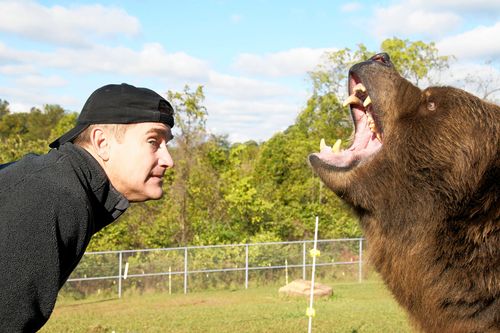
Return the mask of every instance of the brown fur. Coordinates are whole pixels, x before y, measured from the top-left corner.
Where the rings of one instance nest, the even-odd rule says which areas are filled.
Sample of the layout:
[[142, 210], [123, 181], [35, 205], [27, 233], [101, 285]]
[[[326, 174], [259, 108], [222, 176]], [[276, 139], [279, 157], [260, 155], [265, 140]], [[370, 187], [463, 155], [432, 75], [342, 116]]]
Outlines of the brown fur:
[[325, 183], [351, 206], [358, 215], [369, 245], [371, 260], [400, 305], [406, 309], [418, 329], [428, 332], [500, 332], [500, 107], [486, 102], [464, 91], [450, 87], [432, 87], [422, 91], [400, 76], [391, 64], [372, 59], [352, 67], [351, 73], [362, 81], [371, 97], [379, 128], [383, 128], [383, 146], [379, 152], [351, 168], [336, 168], [312, 154], [309, 158], [312, 167]]

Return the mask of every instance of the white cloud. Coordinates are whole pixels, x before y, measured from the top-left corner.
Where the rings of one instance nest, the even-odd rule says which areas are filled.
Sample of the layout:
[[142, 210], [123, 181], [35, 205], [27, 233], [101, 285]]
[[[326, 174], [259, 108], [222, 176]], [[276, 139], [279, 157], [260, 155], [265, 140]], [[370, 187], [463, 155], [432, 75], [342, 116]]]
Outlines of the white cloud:
[[249, 54], [241, 54], [237, 59], [233, 67], [247, 74], [269, 77], [283, 77], [300, 75], [305, 76], [307, 72], [313, 70], [320, 62], [321, 56], [328, 51], [334, 51], [334, 49], [318, 48], [319, 49], [305, 48], [295, 48], [290, 50], [263, 55]]
[[261, 80], [252, 79], [211, 72], [210, 79], [207, 83], [206, 88], [207, 97], [206, 104], [209, 114], [207, 125], [212, 132], [220, 134], [228, 134], [231, 142], [243, 142], [249, 140], [267, 140], [277, 131], [282, 131], [292, 124], [303, 106], [307, 97], [305, 91], [299, 88], [295, 89], [288, 85]]
[[481, 26], [469, 31], [453, 36], [445, 38], [435, 44], [442, 54], [450, 54], [462, 59], [481, 58], [491, 58], [500, 56], [500, 43], [497, 42], [500, 35], [500, 21], [494, 25], [489, 27]]
[[444, 9], [451, 10], [456, 12], [468, 13], [466, 12], [482, 13], [489, 16], [493, 12], [500, 12], [500, 2], [497, 0], [476, 0], [472, 1], [468, 0], [412, 0], [411, 2], [413, 5], [423, 7], [429, 9]]
[[13, 48], [7, 46], [0, 41], [0, 60], [3, 64], [10, 63], [15, 63], [21, 61], [23, 56], [21, 51], [16, 50]]
[[[209, 113], [207, 127], [215, 133], [228, 134], [231, 141], [264, 140], [272, 136], [275, 131], [285, 129], [292, 124], [306, 97], [304, 91], [281, 83], [226, 74], [210, 70], [207, 63], [184, 53], [168, 53], [160, 44], [145, 44], [139, 51], [123, 47], [95, 46], [91, 48], [79, 49], [60, 48], [53, 51], [44, 52], [38, 51], [20, 51], [0, 44], [0, 56], [16, 59], [17, 63], [1, 67], [6, 73], [10, 69], [16, 89], [0, 88], [0, 96], [13, 103], [11, 109], [15, 111], [27, 111], [31, 106], [41, 107], [45, 104], [56, 103], [78, 111], [84, 100], [54, 95], [59, 93], [52, 87], [67, 84], [61, 77], [55, 75], [43, 77], [35, 70], [39, 68], [45, 72], [55, 68], [64, 76], [64, 70], [75, 75], [108, 73], [114, 76], [132, 76], [139, 80], [164, 80], [169, 82], [166, 88], [174, 90], [173, 82], [194, 82], [205, 85], [206, 103]], [[305, 70], [299, 74], [305, 75]]]
[[30, 87], [27, 89], [23, 87], [0, 87], [0, 98], [9, 101], [9, 109], [13, 112], [28, 112], [32, 107], [36, 107], [42, 109], [44, 104], [58, 104], [62, 106], [73, 105], [80, 103], [73, 97], [58, 93], [54, 94], [47, 91], [46, 87], [43, 84], [42, 86]]
[[267, 98], [280, 98], [295, 93], [291, 88], [279, 84], [261, 80], [257, 80], [248, 78], [229, 75], [211, 71], [209, 76], [209, 80], [207, 83], [210, 92], [232, 98], [237, 98], [247, 100]]
[[33, 86], [33, 87], [37, 87], [41, 86], [46, 87], [60, 87], [66, 85], [67, 81], [63, 78], [59, 76], [55, 75], [51, 75], [47, 76], [30, 74], [30, 75], [23, 76], [17, 79], [16, 78], [16, 83], [25, 88]]
[[159, 43], [145, 44], [142, 49], [138, 51], [123, 47], [96, 46], [84, 49], [62, 48], [47, 52], [35, 51], [19, 51], [0, 44], [0, 58], [18, 61], [18, 65], [29, 64], [46, 68], [65, 69], [71, 72], [100, 74], [107, 73], [155, 77], [165, 76], [184, 81], [195, 79], [207, 79], [208, 67], [205, 62], [182, 52], [168, 53]]
[[16, 34], [37, 41], [49, 42], [58, 44], [77, 45], [88, 45], [90, 37], [110, 37], [118, 35], [133, 36], [139, 34], [140, 24], [136, 18], [129, 15], [122, 9], [114, 7], [105, 7], [101, 5], [91, 5], [68, 7], [58, 6], [46, 7], [31, 1], [9, 1], [0, 1], [0, 31]]
[[0, 74], [8, 76], [13, 75], [25, 75], [32, 74], [36, 73], [36, 70], [34, 66], [30, 64], [13, 64], [9, 65], [6, 65], [0, 66]]
[[222, 101], [212, 101], [208, 100], [206, 104], [209, 111], [209, 115], [207, 125], [212, 132], [220, 134], [228, 134], [230, 142], [243, 142], [249, 140], [253, 140], [260, 141], [269, 139], [275, 132], [284, 130], [293, 123], [300, 110], [300, 104], [275, 101], [255, 101], [251, 102], [238, 99], [230, 99]]
[[376, 8], [375, 11], [374, 21], [372, 25], [375, 35], [381, 39], [398, 35], [424, 34], [429, 37], [434, 37], [443, 35], [457, 28], [461, 22], [461, 17], [450, 11], [438, 11], [434, 12], [423, 8], [410, 1], [389, 7], [383, 8]]
[[[62, 87], [74, 86], [75, 82], [67, 81], [82, 76], [88, 77], [96, 76], [101, 78], [98, 84], [104, 84], [111, 79], [102, 78], [107, 76], [119, 82], [133, 82], [138, 85], [151, 87], [152, 83], [159, 85], [161, 89], [175, 89], [190, 81], [207, 82], [209, 69], [205, 62], [181, 52], [169, 53], [159, 44], [147, 44], [137, 51], [124, 47], [95, 46], [91, 48], [77, 49], [62, 48], [49, 51], [22, 51], [0, 43], [0, 61], [5, 65], [0, 66], [0, 72], [3, 76], [3, 87], [0, 87], [0, 98], [7, 100], [11, 103], [11, 111], [28, 111], [31, 106], [40, 107], [45, 104], [56, 103], [73, 110], [79, 110], [87, 96], [82, 96], [78, 93], [71, 96], [66, 96], [57, 88]], [[85, 88], [92, 89], [96, 87], [88, 87], [84, 84]]]

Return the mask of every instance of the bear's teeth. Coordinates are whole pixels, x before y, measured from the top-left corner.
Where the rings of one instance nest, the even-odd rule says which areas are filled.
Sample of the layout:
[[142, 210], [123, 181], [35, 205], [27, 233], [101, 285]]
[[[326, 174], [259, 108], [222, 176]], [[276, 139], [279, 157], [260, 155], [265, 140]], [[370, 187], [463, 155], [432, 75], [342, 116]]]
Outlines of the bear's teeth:
[[375, 127], [375, 123], [373, 117], [372, 118], [371, 114], [367, 113], [368, 126], [372, 131], [373, 132]]
[[363, 104], [360, 98], [359, 98], [353, 94], [354, 95], [351, 95], [344, 101], [343, 106], [344, 107], [351, 104], [361, 105]]
[[363, 106], [366, 108], [369, 104], [370, 106], [372, 102], [370, 96], [367, 96], [363, 103]]
[[322, 151], [326, 149], [332, 150], [331, 149], [331, 147], [327, 146], [324, 139], [322, 138], [320, 141], [320, 151]]
[[376, 134], [376, 138], [382, 143], [382, 138], [381, 134], [378, 130], [375, 122], [371, 113], [366, 113], [368, 125], [369, 128], [372, 133]]
[[342, 141], [341, 139], [337, 139], [335, 143], [332, 148], [332, 150], [335, 154], [336, 153], [340, 152], [340, 148]]
[[324, 151], [336, 153], [340, 152], [340, 147], [342, 142], [341, 139], [337, 139], [333, 147], [328, 146], [323, 138], [320, 141], [320, 152], [322, 152]]
[[356, 84], [353, 88], [353, 91], [356, 92], [366, 92], [366, 87], [361, 83]]
[[373, 122], [373, 117], [371, 113], [367, 112], [366, 114], [365, 112], [368, 122], [368, 123]]
[[368, 122], [368, 126], [373, 133], [377, 133], [376, 123], [375, 122], [372, 115], [370, 113], [366, 113], [367, 118]]

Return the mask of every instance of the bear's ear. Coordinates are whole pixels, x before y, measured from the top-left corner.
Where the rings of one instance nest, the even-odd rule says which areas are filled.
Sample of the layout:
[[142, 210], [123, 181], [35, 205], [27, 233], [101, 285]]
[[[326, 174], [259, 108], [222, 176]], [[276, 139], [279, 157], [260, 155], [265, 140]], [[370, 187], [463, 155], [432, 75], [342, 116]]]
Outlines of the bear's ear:
[[431, 115], [436, 113], [438, 109], [438, 103], [437, 98], [433, 95], [431, 90], [427, 89], [422, 94], [421, 102], [419, 108], [419, 114], [424, 116]]

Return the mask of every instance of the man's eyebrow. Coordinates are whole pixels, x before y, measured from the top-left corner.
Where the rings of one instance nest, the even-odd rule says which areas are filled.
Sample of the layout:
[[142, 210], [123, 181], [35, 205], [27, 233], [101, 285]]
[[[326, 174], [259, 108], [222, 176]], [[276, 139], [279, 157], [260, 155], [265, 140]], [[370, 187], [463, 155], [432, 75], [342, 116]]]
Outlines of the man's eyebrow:
[[147, 135], [153, 133], [157, 134], [166, 138], [167, 142], [168, 141], [173, 139], [173, 136], [170, 131], [158, 128], [150, 128], [145, 134]]

